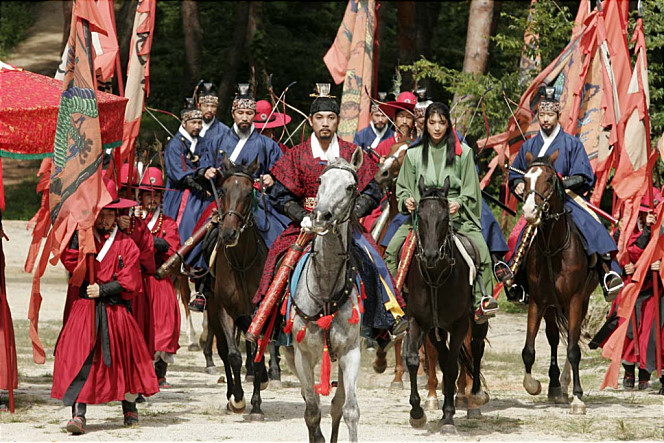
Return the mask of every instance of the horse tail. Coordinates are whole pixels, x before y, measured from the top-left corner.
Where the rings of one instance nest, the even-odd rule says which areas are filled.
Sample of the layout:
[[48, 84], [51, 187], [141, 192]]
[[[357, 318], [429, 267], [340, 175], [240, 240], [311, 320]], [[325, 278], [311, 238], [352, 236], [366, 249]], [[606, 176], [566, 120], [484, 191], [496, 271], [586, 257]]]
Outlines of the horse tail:
[[459, 365], [463, 368], [471, 379], [473, 378], [473, 358], [471, 353], [464, 342], [461, 347], [459, 352], [458, 361]]
[[558, 328], [559, 333], [559, 337], [563, 344], [563, 345], [567, 345], [568, 341], [569, 320], [566, 312], [565, 312], [563, 307], [558, 307], [554, 309], [555, 316], [555, 320]]

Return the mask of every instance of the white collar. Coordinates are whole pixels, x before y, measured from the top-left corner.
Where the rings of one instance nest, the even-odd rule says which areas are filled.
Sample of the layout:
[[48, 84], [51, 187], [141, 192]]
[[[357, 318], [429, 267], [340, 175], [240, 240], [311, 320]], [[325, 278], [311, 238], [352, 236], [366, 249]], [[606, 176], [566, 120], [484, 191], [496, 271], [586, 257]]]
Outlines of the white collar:
[[370, 126], [372, 129], [375, 135], [380, 138], [384, 135], [388, 128], [387, 123], [384, 127], [382, 131], [378, 131], [375, 126], [373, 122], [370, 122]]
[[248, 133], [244, 133], [240, 132], [238, 127], [236, 123], [234, 123], [232, 128], [235, 133], [240, 139], [240, 140], [245, 139], [245, 140], [249, 138], [253, 132], [254, 132], [255, 128], [254, 124], [252, 123]]
[[208, 129], [215, 123], [216, 119], [216, 117], [212, 117], [214, 118], [208, 123], [207, 123], [203, 120], [202, 124], [202, 128], [199, 135], [200, 137], [204, 137]]
[[558, 123], [549, 136], [547, 136], [540, 128], [539, 132], [544, 142], [538, 154], [538, 158], [544, 156], [548, 148], [560, 132], [561, 128]]
[[[157, 209], [153, 214], [150, 220], [147, 225], [150, 230], [152, 231], [158, 220], [161, 212], [159, 208], [157, 208]], [[147, 218], [147, 213], [146, 216]]]
[[193, 138], [181, 125], [178, 131], [181, 135], [191, 143], [189, 149], [193, 154], [195, 151], [196, 145], [199, 137]]
[[312, 153], [313, 157], [330, 162], [339, 157], [340, 153], [338, 138], [336, 134], [333, 135], [333, 138], [326, 152], [323, 150], [315, 134], [312, 134], [311, 139], [311, 145]]
[[[107, 254], [111, 247], [115, 239], [118, 229], [117, 223], [113, 229], [107, 240], [106, 240], [98, 254], [97, 253], [96, 261], [101, 262]], [[100, 236], [95, 229], [94, 235], [96, 239], [101, 242]]]

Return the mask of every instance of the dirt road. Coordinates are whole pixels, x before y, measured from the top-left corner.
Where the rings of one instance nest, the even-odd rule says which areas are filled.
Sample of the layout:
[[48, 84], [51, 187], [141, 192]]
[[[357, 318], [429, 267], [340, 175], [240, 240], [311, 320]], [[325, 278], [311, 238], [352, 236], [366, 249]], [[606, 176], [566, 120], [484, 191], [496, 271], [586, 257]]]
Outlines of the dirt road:
[[[437, 432], [437, 422], [442, 416], [440, 410], [427, 412], [429, 423], [425, 429], [415, 430], [408, 425], [408, 390], [390, 390], [391, 373], [375, 374], [371, 368], [372, 352], [363, 352], [363, 365], [358, 394], [361, 414], [359, 432], [360, 439], [366, 441], [436, 441], [447, 439], [470, 441], [595, 440], [664, 440], [664, 399], [652, 389], [644, 392], [598, 391], [607, 364], [596, 351], [585, 351], [582, 362], [582, 381], [588, 410], [585, 416], [570, 416], [568, 406], [548, 404], [545, 394], [532, 398], [522, 387], [523, 369], [520, 354], [525, 335], [525, 315], [503, 314], [492, 320], [483, 368], [491, 399], [482, 409], [483, 418], [476, 420], [467, 420], [465, 410], [456, 411], [457, 434], [442, 436]], [[283, 389], [269, 389], [263, 392], [263, 405], [266, 421], [258, 423], [246, 422], [243, 416], [225, 412], [225, 385], [216, 383], [218, 376], [206, 374], [203, 369], [204, 359], [201, 353], [188, 351], [183, 336], [175, 364], [169, 368], [168, 380], [174, 387], [149, 398], [147, 403], [139, 405], [140, 428], [123, 429], [120, 403], [88, 407], [88, 432], [84, 440], [220, 440], [243, 441], [304, 441], [307, 435], [303, 418], [304, 408], [296, 378], [285, 368]], [[47, 352], [46, 365], [34, 365], [28, 335], [27, 313], [31, 276], [21, 271], [29, 239], [24, 222], [4, 222], [10, 242], [6, 243], [8, 293], [16, 330], [19, 368], [18, 410], [14, 415], [0, 414], [0, 439], [4, 441], [46, 441], [71, 439], [63, 429], [71, 409], [50, 398], [53, 363], [52, 351], [60, 328], [65, 289], [64, 270], [51, 266], [42, 282], [44, 300], [41, 310], [40, 333]], [[538, 359], [533, 372], [542, 381], [545, 393], [548, 366], [548, 346], [543, 332], [537, 342]], [[330, 398], [322, 398], [323, 430], [329, 439], [330, 425], [329, 410]], [[342, 423], [341, 440], [347, 440], [347, 431]], [[199, 332], [201, 315], [194, 314]], [[420, 395], [426, 395], [425, 389], [421, 386]]]

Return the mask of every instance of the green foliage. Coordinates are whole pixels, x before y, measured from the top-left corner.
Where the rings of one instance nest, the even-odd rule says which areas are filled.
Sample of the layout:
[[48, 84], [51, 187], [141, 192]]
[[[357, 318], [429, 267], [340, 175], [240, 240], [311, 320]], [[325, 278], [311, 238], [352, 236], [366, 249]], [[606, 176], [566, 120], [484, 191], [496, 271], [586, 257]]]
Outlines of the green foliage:
[[5, 187], [6, 209], [1, 216], [8, 220], [28, 220], [36, 213], [39, 208], [41, 200], [41, 196], [35, 192], [38, 181], [37, 175], [24, 180], [19, 184], [10, 185]]
[[[650, 104], [651, 134], [653, 134], [653, 142], [663, 134], [664, 130], [664, 0], [651, 0], [642, 2], [643, 6], [643, 19], [648, 63], [650, 95]], [[635, 18], [638, 15], [638, 11], [634, 11]]]
[[36, 2], [29, 2], [5, 1], [0, 3], [0, 58], [4, 58], [8, 55], [8, 51], [24, 38], [25, 33], [35, 21], [36, 17]]

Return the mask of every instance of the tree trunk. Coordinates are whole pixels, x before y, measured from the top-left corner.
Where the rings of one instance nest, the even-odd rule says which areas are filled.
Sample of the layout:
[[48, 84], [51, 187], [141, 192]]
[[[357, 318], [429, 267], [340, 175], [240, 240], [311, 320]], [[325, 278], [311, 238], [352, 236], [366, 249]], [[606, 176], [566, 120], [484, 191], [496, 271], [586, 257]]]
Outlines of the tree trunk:
[[[435, 2], [417, 2], [415, 12], [415, 21], [416, 37], [415, 41], [416, 47], [416, 52], [413, 62], [422, 57], [424, 57], [430, 60], [432, 55], [431, 44], [442, 5], [441, 2], [433, 1]], [[419, 83], [416, 81], [411, 85], [413, 89], [420, 87], [428, 88], [430, 83], [430, 79], [425, 79]]]
[[183, 24], [183, 28], [185, 55], [185, 65], [183, 71], [182, 89], [183, 95], [188, 96], [191, 92], [194, 85], [200, 77], [201, 73], [201, 53], [202, 31], [199, 18], [198, 4], [196, 0], [183, 0], [181, 4], [181, 8]]
[[[398, 65], [405, 65], [413, 63], [419, 57], [416, 53], [416, 38], [417, 34], [415, 25], [416, 11], [416, 1], [400, 1], [397, 3], [398, 41]], [[402, 72], [402, 81], [400, 91], [410, 90], [413, 86], [413, 74], [410, 72]]]
[[263, 3], [262, 1], [251, 1], [250, 4], [248, 21], [247, 26], [246, 45], [247, 61], [249, 65], [250, 77], [248, 80], [250, 84], [254, 86], [254, 94], [257, 94], [258, 90], [257, 77], [257, 69], [265, 70], [265, 62], [263, 57], [260, 62], [261, 66], [257, 66], [255, 54], [257, 49], [254, 45], [255, 41], [254, 40], [257, 30], [262, 29], [263, 25], [262, 23]]
[[70, 32], [72, 12], [73, 8], [73, 0], [69, 0], [67, 1], [63, 1], [62, 4], [64, 21], [63, 34], [60, 51], [60, 56], [68, 42]]
[[237, 2], [237, 7], [234, 21], [235, 23], [232, 41], [227, 58], [227, 68], [222, 79], [219, 91], [219, 106], [217, 112], [217, 117], [221, 119], [228, 115], [240, 60], [245, 54], [247, 39], [250, 10], [250, 2], [246, 1]]
[[[464, 73], [478, 74], [482, 74], [486, 72], [493, 17], [494, 4], [494, 0], [472, 0], [470, 7], [463, 70]], [[468, 97], [463, 100], [463, 103], [459, 103], [452, 117], [453, 120], [459, 122], [459, 129], [465, 133], [467, 129], [466, 124], [470, 123], [468, 120], [474, 97]], [[454, 102], [457, 103], [460, 97], [455, 93]]]

